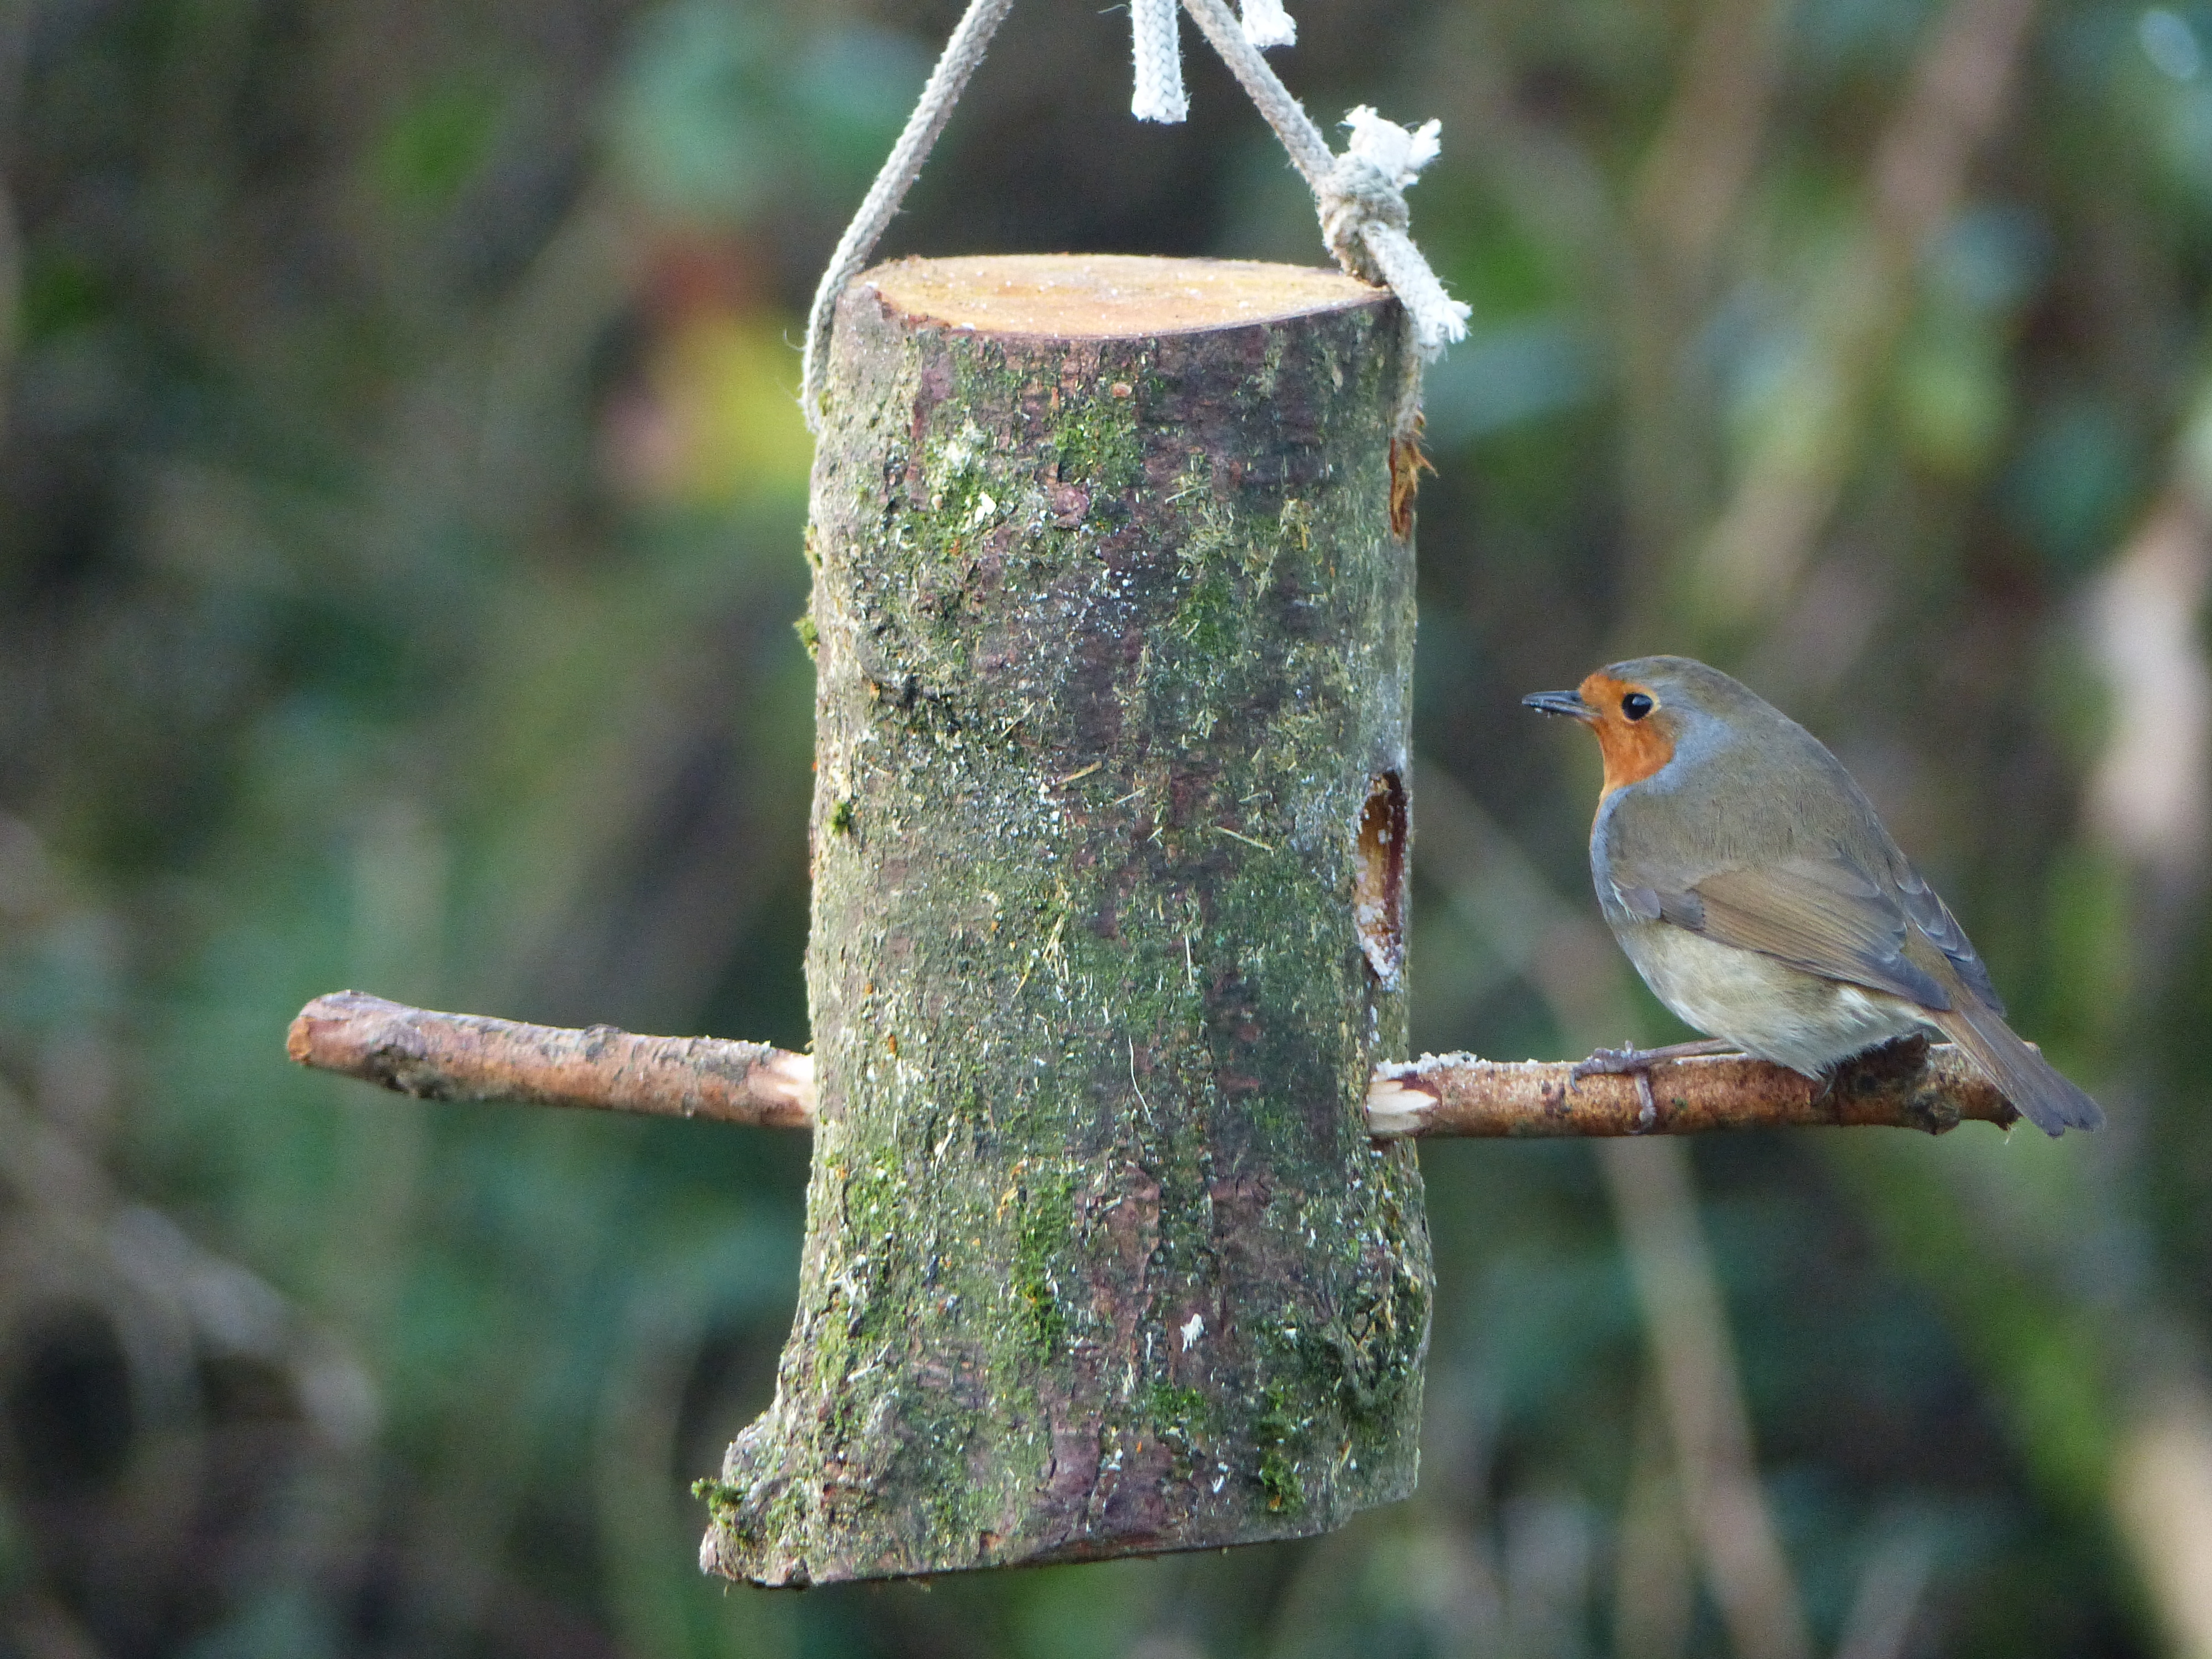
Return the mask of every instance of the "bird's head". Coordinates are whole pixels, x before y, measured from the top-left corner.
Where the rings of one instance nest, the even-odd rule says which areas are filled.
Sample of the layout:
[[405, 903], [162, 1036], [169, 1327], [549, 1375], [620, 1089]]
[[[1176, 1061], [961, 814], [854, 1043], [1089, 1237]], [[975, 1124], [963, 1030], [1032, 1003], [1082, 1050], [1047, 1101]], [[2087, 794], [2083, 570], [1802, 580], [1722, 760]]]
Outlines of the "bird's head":
[[1724, 674], [1687, 658], [1653, 656], [1616, 663], [1590, 673], [1574, 691], [1534, 693], [1522, 699], [1527, 707], [1580, 720], [1590, 727], [1599, 741], [1604, 764], [1604, 795], [1658, 774], [1685, 747], [1704, 748], [1731, 726], [1772, 712], [1748, 690]]

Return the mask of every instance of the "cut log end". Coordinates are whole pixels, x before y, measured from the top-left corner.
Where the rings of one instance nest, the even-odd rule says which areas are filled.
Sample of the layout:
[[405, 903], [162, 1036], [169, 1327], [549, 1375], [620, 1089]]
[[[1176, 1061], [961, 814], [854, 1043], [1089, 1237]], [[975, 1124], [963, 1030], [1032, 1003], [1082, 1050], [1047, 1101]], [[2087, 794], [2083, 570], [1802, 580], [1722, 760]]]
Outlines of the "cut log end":
[[1143, 338], [1298, 318], [1376, 302], [1382, 291], [1335, 270], [1244, 261], [1157, 258], [1108, 255], [995, 256], [897, 261], [875, 268], [859, 282], [906, 318], [982, 333], [1065, 339]]

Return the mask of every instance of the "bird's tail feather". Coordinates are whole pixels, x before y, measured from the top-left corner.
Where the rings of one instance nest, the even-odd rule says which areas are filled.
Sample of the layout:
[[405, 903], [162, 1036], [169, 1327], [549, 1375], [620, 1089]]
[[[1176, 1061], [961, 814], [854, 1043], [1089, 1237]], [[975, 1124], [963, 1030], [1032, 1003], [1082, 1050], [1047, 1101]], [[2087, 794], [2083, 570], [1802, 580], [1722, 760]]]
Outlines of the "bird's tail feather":
[[2069, 1127], [2088, 1130], [2102, 1127], [2106, 1116], [2094, 1100], [2050, 1064], [2040, 1053], [2013, 1032], [2002, 1018], [1969, 995], [1957, 998], [1954, 1008], [1927, 1016], [1986, 1072], [2008, 1101], [2033, 1123], [2055, 1139]]

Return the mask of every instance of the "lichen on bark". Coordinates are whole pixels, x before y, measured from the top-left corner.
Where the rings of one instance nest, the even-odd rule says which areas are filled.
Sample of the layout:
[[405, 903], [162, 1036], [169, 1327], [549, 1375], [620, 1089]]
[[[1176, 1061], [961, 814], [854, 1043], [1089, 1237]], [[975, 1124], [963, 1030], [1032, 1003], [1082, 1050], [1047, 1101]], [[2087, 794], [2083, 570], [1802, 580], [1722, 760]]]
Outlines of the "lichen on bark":
[[[1413, 631], [1411, 543], [1391, 533], [1389, 433], [1401, 364], [1395, 302], [1352, 281], [1304, 272], [1291, 313], [1105, 336], [955, 325], [929, 284], [969, 262], [913, 262], [857, 281], [840, 307], [809, 533], [818, 682], [811, 992], [819, 1094], [799, 1310], [770, 1409], [729, 1448], [702, 1559], [726, 1575], [787, 1584], [1236, 1543], [1317, 1532], [1412, 1488], [1432, 1284], [1414, 1153], [1366, 1136], [1363, 1105], [1371, 1065], [1407, 1049], [1405, 992], [1393, 959], [1364, 950], [1355, 919], [1362, 822], [1380, 778], [1404, 779]], [[1168, 285], [1272, 270], [1190, 262], [997, 260], [989, 280]]]

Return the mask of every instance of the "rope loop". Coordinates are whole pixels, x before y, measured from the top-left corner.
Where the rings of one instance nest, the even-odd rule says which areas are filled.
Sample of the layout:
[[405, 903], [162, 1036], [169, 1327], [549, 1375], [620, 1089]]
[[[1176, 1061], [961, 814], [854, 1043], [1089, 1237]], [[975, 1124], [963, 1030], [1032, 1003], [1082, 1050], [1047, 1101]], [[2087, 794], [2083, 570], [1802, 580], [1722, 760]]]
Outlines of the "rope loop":
[[[1398, 423], [1402, 436], [1418, 426], [1420, 365], [1465, 335], [1469, 307], [1449, 298], [1408, 234], [1410, 217], [1403, 191], [1439, 151], [1437, 120], [1411, 129], [1398, 126], [1364, 105], [1350, 112], [1345, 122], [1352, 137], [1340, 155], [1261, 56], [1262, 49], [1294, 43], [1297, 27], [1279, 0], [1241, 0], [1241, 18], [1221, 0], [1182, 0], [1182, 5], [1231, 69], [1312, 190], [1326, 246], [1347, 272], [1391, 289], [1404, 307], [1412, 343]], [[898, 140], [832, 256], [810, 307], [800, 401], [809, 428], [819, 431], [830, 335], [837, 301], [886, 230], [1012, 0], [970, 0]], [[1133, 64], [1133, 112], [1139, 119], [1175, 124], [1187, 116], [1175, 0], [1131, 0]]]
[[1396, 293], [1412, 317], [1416, 347], [1426, 361], [1439, 356], [1446, 343], [1463, 337], [1469, 307], [1449, 299], [1407, 234], [1411, 214], [1402, 192], [1439, 152], [1440, 124], [1433, 118], [1415, 130], [1398, 126], [1364, 105], [1352, 111], [1344, 123], [1352, 136], [1315, 192], [1325, 242], [1346, 270], [1369, 281], [1386, 284]]

